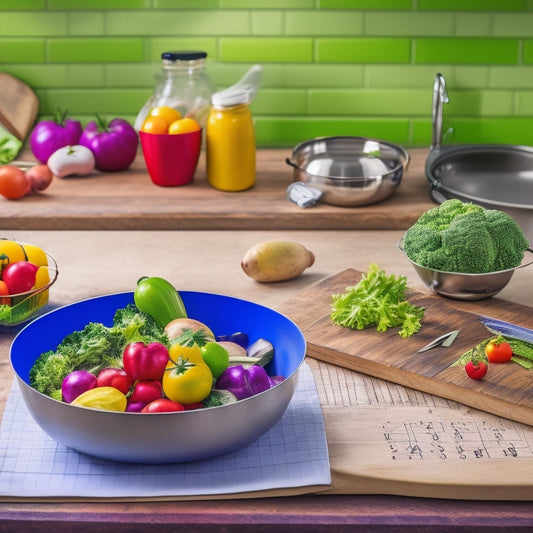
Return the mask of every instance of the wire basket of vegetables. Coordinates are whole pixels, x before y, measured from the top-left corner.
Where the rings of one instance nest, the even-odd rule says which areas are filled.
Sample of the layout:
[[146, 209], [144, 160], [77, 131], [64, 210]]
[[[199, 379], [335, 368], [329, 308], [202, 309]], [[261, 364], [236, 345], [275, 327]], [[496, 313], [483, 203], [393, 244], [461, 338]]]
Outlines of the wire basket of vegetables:
[[[0, 282], [0, 326], [14, 326], [24, 323], [37, 314], [49, 301], [49, 290], [58, 278], [58, 269], [57, 264], [53, 257], [44, 251], [43, 255], [46, 259], [46, 264], [36, 265], [28, 261], [17, 261], [10, 263], [2, 263]], [[31, 288], [21, 291], [10, 291], [9, 287], [25, 286]]]

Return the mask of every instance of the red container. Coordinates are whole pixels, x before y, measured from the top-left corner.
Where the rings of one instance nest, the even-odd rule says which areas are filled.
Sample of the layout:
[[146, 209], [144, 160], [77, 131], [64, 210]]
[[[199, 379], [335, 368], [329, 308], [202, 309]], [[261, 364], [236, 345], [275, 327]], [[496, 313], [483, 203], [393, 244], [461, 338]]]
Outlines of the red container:
[[155, 134], [143, 132], [139, 132], [143, 154], [150, 177], [156, 185], [169, 187], [189, 184], [193, 179], [200, 153], [202, 140], [202, 129], [193, 132], [178, 134]]

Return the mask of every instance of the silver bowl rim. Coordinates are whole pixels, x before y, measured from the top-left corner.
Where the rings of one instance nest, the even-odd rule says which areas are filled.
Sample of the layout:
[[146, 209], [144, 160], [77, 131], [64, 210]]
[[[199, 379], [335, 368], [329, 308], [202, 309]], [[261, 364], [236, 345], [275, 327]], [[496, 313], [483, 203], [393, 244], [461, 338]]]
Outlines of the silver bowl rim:
[[[332, 183], [338, 182], [342, 183], [375, 180], [380, 179], [401, 169], [406, 169], [410, 161], [410, 156], [406, 149], [399, 145], [386, 141], [369, 137], [355, 136], [326, 136], [322, 137], [318, 137], [298, 143], [292, 150], [291, 158], [286, 160], [287, 163], [300, 171], [317, 178], [331, 180]], [[339, 176], [332, 176], [320, 174], [313, 174], [307, 171], [307, 169], [300, 166], [294, 161], [295, 154], [306, 146], [321, 141], [335, 141], [336, 139], [370, 141], [385, 145], [395, 150], [398, 154], [404, 158], [404, 161], [400, 161], [395, 167], [388, 169], [386, 174], [365, 176], [349, 176], [345, 177]], [[375, 159], [380, 159], [377, 155]], [[367, 155], [372, 156], [372, 154]]]
[[[491, 276], [513, 272], [518, 269], [526, 267], [533, 264], [533, 259], [527, 263], [518, 265], [512, 268], [498, 271], [479, 273], [468, 273], [453, 271], [448, 271], [440, 270], [425, 266], [418, 263], [409, 258], [403, 247], [403, 245], [405, 234], [397, 241], [397, 249], [404, 254], [411, 264], [419, 268], [439, 274], [457, 275], [458, 276], [474, 277]], [[533, 248], [529, 248], [525, 250], [528, 252], [533, 253]]]
[[[37, 390], [28, 383], [25, 380], [18, 372], [14, 365], [12, 355], [12, 346], [10, 346], [9, 355], [9, 361], [11, 369], [20, 384], [30, 389], [36, 394], [43, 397], [47, 401], [60, 404], [66, 408], [80, 409], [105, 413], [111, 413], [114, 415], [138, 415], [143, 413], [123, 411], [107, 411], [99, 409], [76, 405], [72, 405], [62, 401], [57, 400]], [[285, 377], [284, 381], [298, 374], [305, 361], [307, 353], [307, 344], [304, 333], [294, 321], [284, 314], [267, 306], [249, 300], [224, 294], [205, 291], [197, 291], [191, 290], [182, 292], [205, 294], [224, 297], [237, 300], [241, 300], [267, 309], [276, 313], [293, 324], [302, 335], [304, 344], [304, 355], [295, 368], [289, 375]], [[105, 297], [111, 297], [120, 295], [133, 294], [132, 291], [120, 291], [80, 299], [80, 300], [62, 305], [49, 311], [42, 316], [52, 314], [63, 309], [86, 301], [99, 299]], [[176, 412], [160, 412], [150, 413], [151, 417], [158, 416], [169, 416], [173, 415], [190, 416], [196, 413], [209, 411], [215, 409], [220, 409], [232, 407], [233, 403], [210, 407], [205, 407], [200, 410], [188, 410]], [[268, 393], [284, 383], [280, 382], [266, 390], [249, 397], [237, 401], [242, 403], [262, 395], [269, 395]], [[16, 336], [22, 335], [28, 324], [18, 332]]]

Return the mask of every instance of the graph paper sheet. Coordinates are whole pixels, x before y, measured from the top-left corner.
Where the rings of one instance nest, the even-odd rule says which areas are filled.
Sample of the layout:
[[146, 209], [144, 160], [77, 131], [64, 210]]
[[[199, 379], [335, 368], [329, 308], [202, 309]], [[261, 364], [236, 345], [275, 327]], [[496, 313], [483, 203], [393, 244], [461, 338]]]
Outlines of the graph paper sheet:
[[13, 382], [0, 429], [0, 498], [18, 497], [33, 498], [130, 498], [182, 497], [237, 494], [286, 488], [330, 485], [330, 469], [324, 424], [313, 374], [305, 362], [300, 371], [298, 384], [292, 400], [282, 418], [272, 429], [249, 446], [221, 456], [195, 462], [159, 465], [143, 465], [115, 462], [94, 458], [67, 448], [53, 440], [40, 429], [26, 409], [17, 382]]

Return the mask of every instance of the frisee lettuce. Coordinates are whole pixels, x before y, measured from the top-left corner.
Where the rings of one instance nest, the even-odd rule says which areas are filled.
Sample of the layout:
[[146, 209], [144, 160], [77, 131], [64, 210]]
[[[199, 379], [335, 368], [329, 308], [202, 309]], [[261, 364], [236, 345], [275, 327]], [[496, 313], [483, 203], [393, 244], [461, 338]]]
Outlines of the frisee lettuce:
[[347, 287], [344, 293], [332, 295], [331, 312], [331, 319], [335, 324], [345, 327], [359, 330], [375, 326], [378, 332], [384, 332], [391, 328], [399, 327], [398, 334], [404, 338], [412, 336], [420, 330], [425, 308], [411, 304], [406, 297], [408, 287], [406, 277], [402, 276], [389, 275], [375, 264], [371, 264], [367, 272], [356, 285]]

